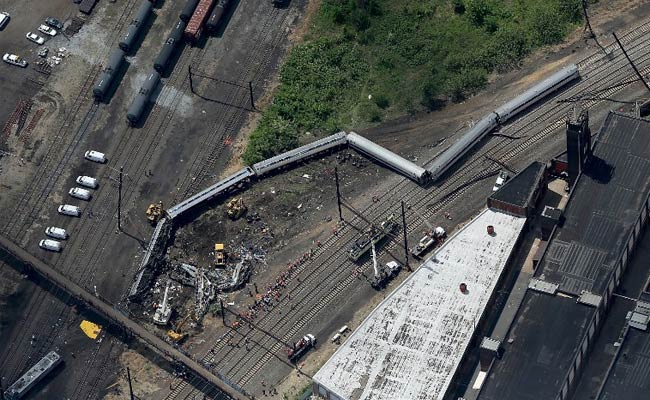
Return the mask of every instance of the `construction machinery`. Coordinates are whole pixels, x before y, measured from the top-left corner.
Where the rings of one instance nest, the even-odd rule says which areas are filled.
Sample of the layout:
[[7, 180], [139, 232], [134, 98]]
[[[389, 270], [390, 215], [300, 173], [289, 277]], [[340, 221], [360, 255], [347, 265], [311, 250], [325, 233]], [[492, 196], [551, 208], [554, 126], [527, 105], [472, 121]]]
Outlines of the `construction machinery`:
[[350, 259], [356, 261], [372, 247], [380, 242], [388, 235], [394, 232], [399, 225], [394, 221], [395, 216], [391, 214], [386, 220], [381, 223], [379, 227], [373, 224], [369, 227], [367, 231], [363, 233], [361, 237], [354, 242], [348, 253]]
[[225, 266], [226, 264], [225, 258], [224, 244], [222, 243], [216, 243], [214, 248], [215, 258], [215, 264], [218, 266]]
[[428, 228], [428, 230], [425, 234], [419, 241], [415, 247], [411, 250], [411, 254], [416, 258], [421, 259], [431, 248], [436, 246], [439, 243], [443, 241], [446, 236], [446, 231], [441, 227], [434, 227], [420, 212], [415, 209], [412, 210], [420, 217], [423, 222]]
[[237, 220], [239, 218], [244, 215], [247, 210], [247, 208], [244, 202], [242, 197], [237, 197], [239, 198], [234, 198], [230, 200], [227, 204], [227, 210], [226, 212], [228, 217], [233, 220]]
[[147, 218], [149, 222], [154, 226], [163, 215], [164, 211], [163, 209], [163, 205], [162, 201], [157, 203], [153, 203], [149, 205], [146, 211]]
[[293, 348], [287, 348], [287, 355], [290, 361], [295, 363], [298, 359], [304, 355], [308, 350], [314, 347], [316, 342], [316, 338], [311, 334], [306, 334], [301, 340], [296, 343], [294, 343]]
[[164, 326], [168, 324], [171, 314], [172, 310], [168, 303], [168, 294], [170, 283], [168, 280], [165, 290], [164, 294], [163, 301], [157, 308], [154, 314], [153, 319], [153, 323]]
[[182, 331], [182, 328], [187, 322], [190, 318], [194, 317], [194, 311], [189, 312], [184, 318], [171, 329], [167, 333], [170, 340], [176, 343], [180, 342], [187, 337], [187, 332]]
[[372, 244], [372, 251], [373, 265], [374, 275], [371, 281], [371, 286], [378, 290], [383, 288], [398, 274], [401, 269], [401, 265], [395, 261], [391, 261], [387, 263], [381, 267], [378, 265], [376, 253], [374, 244]]

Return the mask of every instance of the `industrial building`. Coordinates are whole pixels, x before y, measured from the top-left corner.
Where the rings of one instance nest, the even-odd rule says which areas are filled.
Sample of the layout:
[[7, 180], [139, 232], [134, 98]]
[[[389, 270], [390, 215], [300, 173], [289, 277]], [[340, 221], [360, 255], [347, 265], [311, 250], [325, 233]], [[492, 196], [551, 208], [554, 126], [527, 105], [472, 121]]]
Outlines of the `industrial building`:
[[[554, 229], [504, 343], [502, 359], [493, 362], [482, 386], [478, 390], [478, 400], [566, 399], [571, 398], [609, 308], [612, 294], [617, 287], [628, 265], [647, 219], [650, 202], [650, 121], [611, 112], [604, 122], [592, 148], [588, 120], [584, 115], [567, 124], [567, 168], [571, 190], [562, 223]], [[639, 354], [637, 364], [619, 365], [618, 369], [626, 369], [630, 379], [647, 369], [643, 355], [649, 352], [645, 333], [630, 331], [629, 341]], [[609, 379], [607, 385], [616, 385], [616, 379]], [[642, 322], [644, 313], [640, 313], [638, 320]]]
[[521, 217], [529, 217], [533, 215], [537, 203], [543, 192], [546, 182], [546, 166], [540, 162], [534, 162], [516, 175], [505, 185], [489, 197], [487, 203], [489, 208], [501, 211], [508, 214]]
[[492, 301], [495, 292], [528, 220], [500, 212], [486, 209], [445, 242], [437, 251], [385, 299], [366, 319], [315, 375], [313, 381], [314, 393], [324, 398], [337, 400], [380, 399], [446, 399], [475, 334], [480, 329]]

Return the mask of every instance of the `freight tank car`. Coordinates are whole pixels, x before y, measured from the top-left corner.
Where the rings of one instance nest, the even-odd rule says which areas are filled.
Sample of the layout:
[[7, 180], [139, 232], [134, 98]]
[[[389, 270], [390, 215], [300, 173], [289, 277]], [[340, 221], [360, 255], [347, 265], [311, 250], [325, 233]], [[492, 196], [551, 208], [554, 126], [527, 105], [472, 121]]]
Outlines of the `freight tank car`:
[[221, 24], [221, 21], [229, 6], [232, 0], [218, 0], [217, 4], [215, 5], [214, 9], [210, 15], [206, 24], [206, 30], [209, 32], [216, 32], [219, 28]]
[[127, 112], [127, 116], [126, 117], [129, 124], [134, 125], [139, 121], [150, 99], [153, 92], [160, 80], [160, 74], [155, 70], [150, 73], [140, 89], [136, 97], [131, 104]]
[[188, 0], [185, 4], [179, 16], [179, 18], [183, 21], [187, 23], [190, 19], [194, 12], [199, 1], [200, 0]]
[[136, 40], [142, 31], [148, 18], [151, 14], [153, 9], [153, 5], [150, 1], [144, 0], [136, 13], [134, 18], [128, 27], [125, 35], [118, 45], [123, 50], [128, 53], [130, 51]]
[[154, 62], [153, 68], [161, 74], [166, 70], [174, 52], [177, 47], [182, 39], [183, 34], [186, 24], [183, 20], [179, 20], [175, 27], [173, 29], [162, 48]]
[[115, 77], [124, 62], [124, 51], [120, 49], [115, 49], [111, 54], [108, 60], [108, 64], [99, 77], [93, 89], [93, 95], [98, 101], [104, 100], [113, 83]]
[[196, 8], [185, 29], [184, 34], [185, 37], [188, 42], [193, 43], [199, 39], [203, 29], [206, 21], [211, 11], [214, 4], [214, 0], [200, 0]]

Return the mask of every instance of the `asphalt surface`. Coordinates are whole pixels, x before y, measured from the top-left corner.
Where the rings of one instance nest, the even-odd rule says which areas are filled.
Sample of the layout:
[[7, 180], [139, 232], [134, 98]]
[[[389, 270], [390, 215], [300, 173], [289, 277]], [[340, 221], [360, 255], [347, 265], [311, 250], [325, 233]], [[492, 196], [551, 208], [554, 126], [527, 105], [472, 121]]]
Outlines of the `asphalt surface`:
[[[28, 99], [35, 95], [42, 87], [34, 81], [44, 81], [43, 76], [34, 70], [35, 62], [39, 59], [37, 53], [41, 46], [27, 40], [25, 34], [31, 31], [48, 40], [42, 47], [50, 47], [52, 43], [59, 43], [59, 40], [50, 43], [47, 36], [37, 31], [37, 27], [44, 22], [45, 18], [52, 16], [62, 21], [66, 21], [78, 8], [68, 0], [54, 0], [45, 2], [37, 0], [28, 0], [23, 2], [11, 1], [4, 1], [0, 3], [0, 11], [8, 12], [11, 16], [10, 22], [0, 32], [0, 56], [6, 53], [19, 55], [29, 62], [29, 67], [21, 68], [2, 62], [0, 64], [0, 84], [3, 94], [0, 98], [0, 120], [3, 125], [16, 106], [17, 100], [22, 99]], [[4, 147], [0, 137], [0, 150]]]

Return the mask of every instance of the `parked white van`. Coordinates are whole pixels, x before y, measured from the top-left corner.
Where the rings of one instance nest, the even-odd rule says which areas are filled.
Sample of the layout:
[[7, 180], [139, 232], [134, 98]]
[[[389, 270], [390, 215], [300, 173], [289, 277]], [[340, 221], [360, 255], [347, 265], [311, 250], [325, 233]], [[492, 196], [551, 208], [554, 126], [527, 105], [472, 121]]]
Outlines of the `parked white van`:
[[91, 192], [85, 189], [74, 187], [76, 188], [71, 188], [69, 191], [69, 195], [71, 196], [79, 199], [88, 201], [91, 197]]
[[56, 252], [60, 252], [62, 250], [62, 246], [60, 242], [55, 240], [48, 239], [44, 239], [39, 242], [39, 246], [43, 249]]
[[95, 162], [100, 163], [104, 163], [107, 161], [104, 153], [92, 150], [90, 150], [85, 153], [84, 157], [89, 160]]
[[9, 21], [10, 19], [10, 14], [6, 12], [2, 11], [4, 12], [0, 12], [0, 29], [3, 29]]
[[71, 216], [79, 217], [81, 214], [81, 210], [79, 207], [71, 205], [65, 204], [64, 205], [60, 205], [58, 208], [58, 212], [61, 214]]
[[65, 240], [69, 237], [65, 229], [56, 227], [47, 227], [45, 231], [45, 235], [55, 238]]
[[78, 176], [76, 180], [76, 181], [79, 185], [94, 189], [98, 188], [98, 184], [97, 179], [87, 176]]

